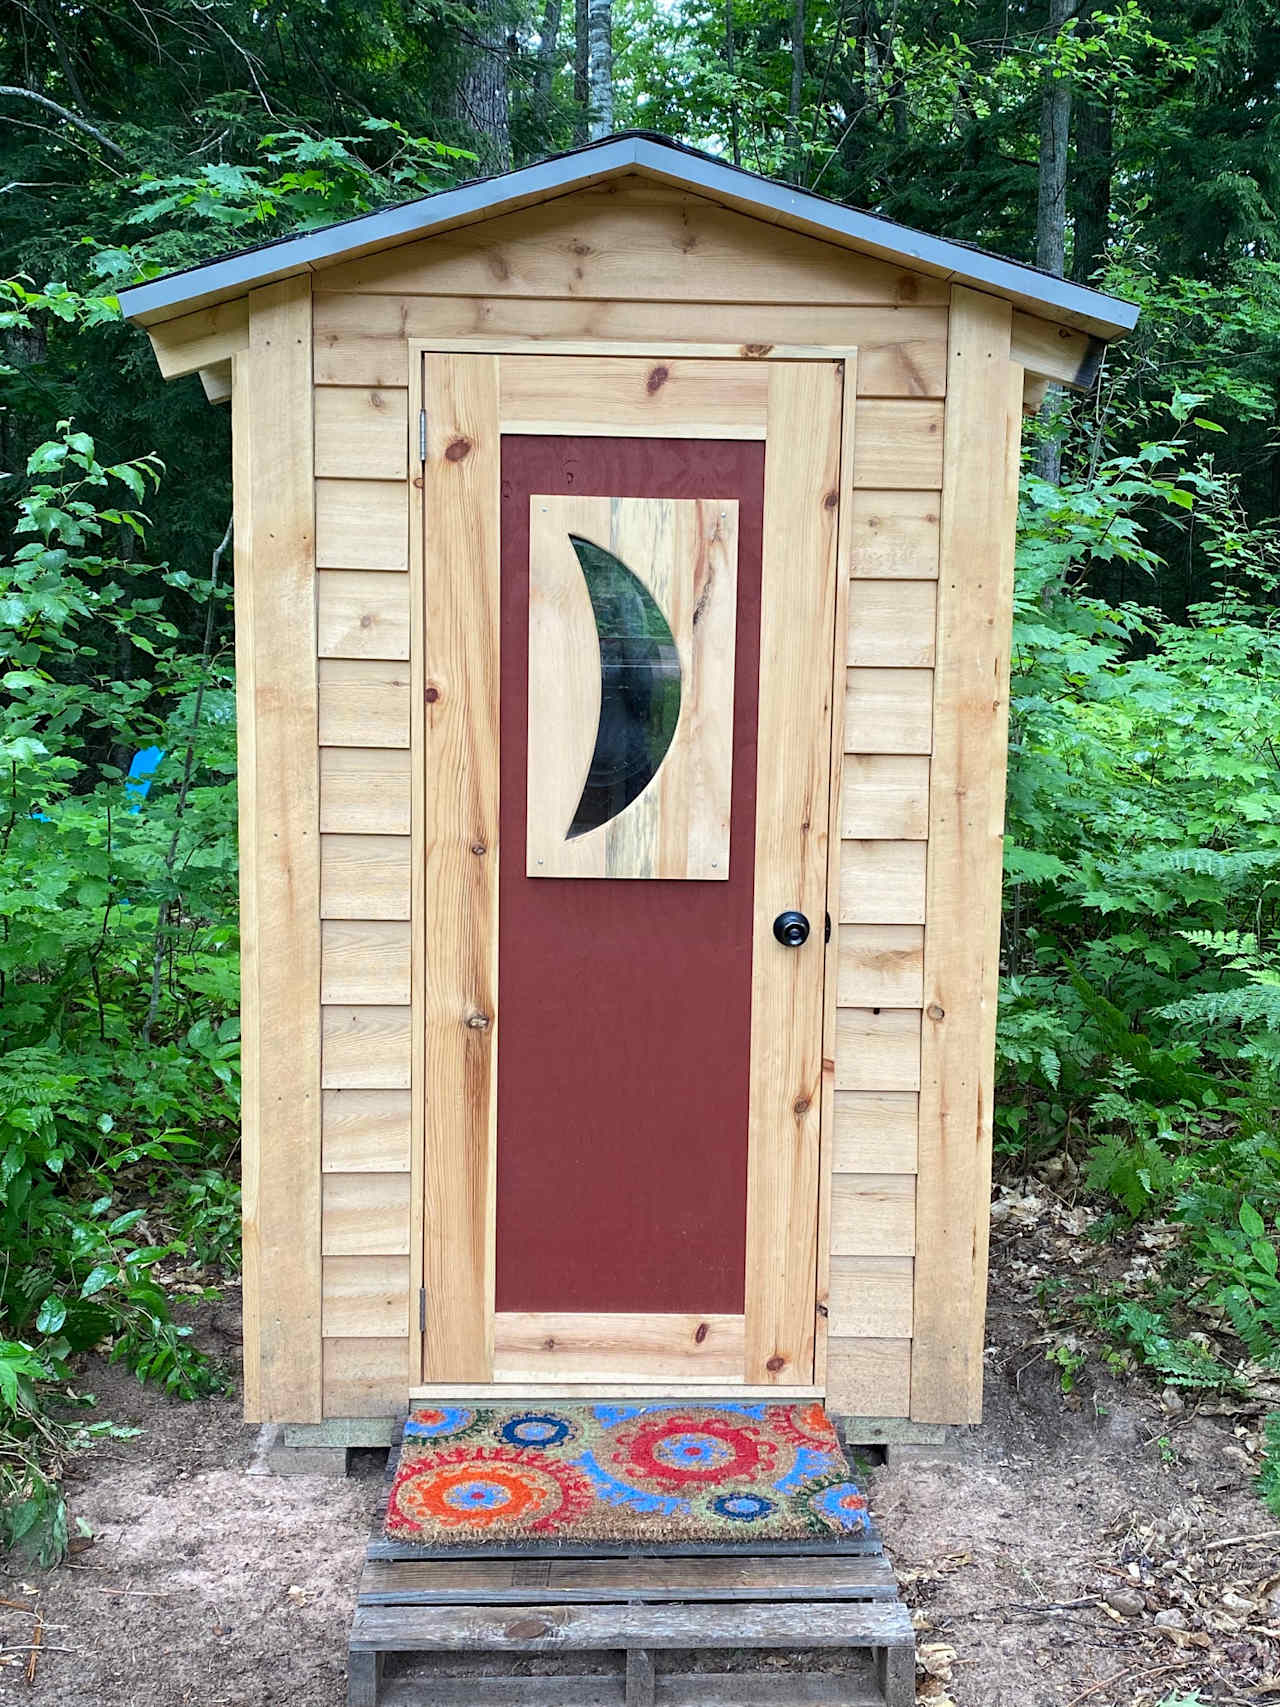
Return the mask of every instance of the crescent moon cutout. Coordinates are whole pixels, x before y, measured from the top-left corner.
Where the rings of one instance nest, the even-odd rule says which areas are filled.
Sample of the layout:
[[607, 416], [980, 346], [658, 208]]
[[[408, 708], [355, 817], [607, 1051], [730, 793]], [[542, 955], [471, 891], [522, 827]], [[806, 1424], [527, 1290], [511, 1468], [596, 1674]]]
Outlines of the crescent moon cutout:
[[607, 823], [643, 792], [658, 770], [674, 738], [681, 705], [681, 668], [674, 636], [664, 615], [646, 585], [615, 554], [573, 533], [569, 537], [583, 573], [592, 607], [600, 650], [601, 703], [595, 744], [583, 791], [565, 839], [573, 840]]

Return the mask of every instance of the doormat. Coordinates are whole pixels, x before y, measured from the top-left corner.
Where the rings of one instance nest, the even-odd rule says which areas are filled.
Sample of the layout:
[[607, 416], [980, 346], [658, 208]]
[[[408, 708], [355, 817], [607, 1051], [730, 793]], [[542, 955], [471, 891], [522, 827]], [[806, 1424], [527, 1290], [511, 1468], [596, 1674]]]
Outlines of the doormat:
[[406, 1422], [388, 1501], [384, 1535], [404, 1547], [431, 1552], [673, 1549], [689, 1551], [857, 1549], [873, 1536], [864, 1495], [854, 1479], [835, 1430], [820, 1403], [676, 1404], [583, 1403], [549, 1406], [435, 1407], [415, 1409]]

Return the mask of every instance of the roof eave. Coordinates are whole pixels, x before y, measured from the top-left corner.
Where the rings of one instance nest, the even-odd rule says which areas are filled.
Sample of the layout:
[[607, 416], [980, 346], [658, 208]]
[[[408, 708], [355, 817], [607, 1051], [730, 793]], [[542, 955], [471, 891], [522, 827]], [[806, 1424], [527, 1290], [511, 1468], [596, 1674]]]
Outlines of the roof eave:
[[121, 291], [121, 312], [136, 323], [148, 325], [245, 293], [250, 289], [374, 249], [423, 238], [443, 230], [512, 212], [520, 207], [631, 171], [710, 197], [758, 217], [877, 258], [1001, 295], [1032, 314], [1067, 324], [1106, 341], [1121, 336], [1136, 324], [1139, 310], [1133, 304], [1043, 272], [754, 175], [692, 151], [641, 136], [621, 136], [508, 173], [266, 245]]

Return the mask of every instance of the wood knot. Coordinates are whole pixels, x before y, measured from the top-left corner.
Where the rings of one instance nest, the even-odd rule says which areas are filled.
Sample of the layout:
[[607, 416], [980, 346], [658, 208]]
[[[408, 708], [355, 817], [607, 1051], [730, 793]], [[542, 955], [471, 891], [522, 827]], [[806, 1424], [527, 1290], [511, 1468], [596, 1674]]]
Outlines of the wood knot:
[[370, 613], [366, 612], [361, 615], [359, 622], [359, 626], [363, 629], [367, 629], [371, 627], [374, 619]]
[[653, 368], [649, 373], [646, 384], [646, 390], [651, 395], [656, 394], [670, 377], [669, 368], [665, 366], [660, 365]]
[[829, 1314], [829, 1309], [827, 1303], [818, 1303], [815, 1310], [820, 1318], [827, 1319]]
[[459, 436], [450, 442], [444, 452], [445, 461], [452, 463], [457, 463], [465, 459], [473, 448], [472, 441], [464, 436]]
[[700, 1344], [704, 1343], [709, 1332], [709, 1324], [705, 1322], [700, 1322], [695, 1332], [694, 1337], [695, 1343]]
[[383, 410], [387, 407], [386, 400], [379, 392], [374, 391], [369, 394], [368, 400], [371, 407], [376, 410]]
[[470, 850], [474, 856], [484, 856], [487, 852], [487, 844], [483, 841], [476, 841], [471, 844]]
[[546, 1636], [550, 1630], [550, 1625], [545, 1621], [537, 1619], [519, 1619], [505, 1626], [504, 1636], [510, 1640], [531, 1640]]
[[466, 1016], [465, 1024], [469, 1029], [487, 1030], [491, 1022], [490, 1016], [479, 1011], [473, 1011]]
[[945, 1009], [940, 1005], [936, 1003], [930, 1003], [926, 1009], [927, 1016], [935, 1021], [939, 1021], [945, 1018]]
[[772, 343], [749, 343], [741, 346], [741, 353], [744, 357], [756, 359], [763, 359], [768, 357], [774, 347]]
[[811, 1106], [810, 1098], [802, 1095], [793, 1103], [793, 1113], [798, 1116], [802, 1116], [808, 1112]]
[[910, 273], [904, 273], [899, 275], [896, 292], [897, 299], [902, 302], [915, 302], [919, 295], [919, 283], [916, 277]]
[[428, 685], [424, 691], [424, 698], [426, 703], [433, 704], [437, 702], [441, 697], [439, 688], [434, 685]]
[[830, 511], [837, 507], [839, 500], [838, 491], [832, 490], [826, 493], [823, 500], [823, 505], [826, 510]]
[[786, 1357], [776, 1353], [767, 1360], [766, 1367], [767, 1371], [771, 1373], [779, 1373], [786, 1365]]

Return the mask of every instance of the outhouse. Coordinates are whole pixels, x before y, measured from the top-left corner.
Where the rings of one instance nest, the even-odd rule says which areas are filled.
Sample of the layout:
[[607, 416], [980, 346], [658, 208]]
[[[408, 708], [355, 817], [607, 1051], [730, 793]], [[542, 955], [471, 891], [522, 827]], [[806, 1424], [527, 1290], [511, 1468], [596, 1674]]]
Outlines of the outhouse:
[[980, 1417], [1013, 545], [1022, 411], [1053, 381], [1084, 387], [1137, 311], [1098, 292], [785, 186], [647, 135], [625, 134], [532, 166], [196, 267], [122, 293], [168, 377], [197, 373], [233, 418], [243, 960], [245, 1377], [248, 1418], [365, 1431], [429, 1396], [816, 1396], [849, 1417], [962, 1423]]

